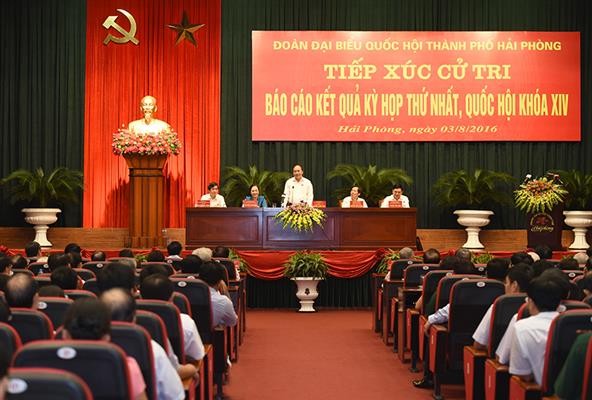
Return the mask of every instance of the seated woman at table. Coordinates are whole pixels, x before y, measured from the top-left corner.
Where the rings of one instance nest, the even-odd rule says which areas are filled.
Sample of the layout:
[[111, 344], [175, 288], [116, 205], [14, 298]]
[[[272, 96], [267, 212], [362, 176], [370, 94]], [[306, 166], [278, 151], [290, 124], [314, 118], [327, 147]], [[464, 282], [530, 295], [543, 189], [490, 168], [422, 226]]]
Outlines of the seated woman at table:
[[257, 185], [251, 185], [249, 191], [250, 195], [245, 196], [245, 200], [254, 200], [257, 202], [257, 206], [260, 207], [268, 207], [266, 200], [264, 196], [259, 194], [259, 190]]
[[369, 207], [368, 206], [364, 199], [359, 197], [360, 195], [360, 191], [359, 187], [355, 186], [353, 186], [350, 192], [350, 196], [345, 197], [342, 201], [341, 203], [341, 207], [344, 208], [350, 208], [352, 202], [361, 202], [361, 207], [365, 208]]

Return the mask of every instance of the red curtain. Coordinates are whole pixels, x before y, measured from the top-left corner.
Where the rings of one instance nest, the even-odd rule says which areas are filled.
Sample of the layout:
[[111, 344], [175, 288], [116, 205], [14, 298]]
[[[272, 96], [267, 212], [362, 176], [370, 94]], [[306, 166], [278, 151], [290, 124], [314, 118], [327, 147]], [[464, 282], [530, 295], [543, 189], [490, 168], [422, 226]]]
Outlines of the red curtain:
[[[84, 172], [85, 179], [83, 227], [128, 227], [128, 170], [122, 157], [115, 156], [111, 150], [112, 134], [121, 126], [141, 117], [139, 106], [140, 98], [149, 94], [157, 98], [158, 110], [155, 117], [168, 122], [179, 135], [184, 147], [179, 156], [170, 156], [165, 171], [165, 227], [184, 227], [185, 221], [184, 209], [205, 193], [208, 181], [219, 180], [220, 128], [220, 0], [87, 0], [87, 13]], [[138, 45], [109, 43], [105, 45], [103, 41], [109, 33], [117, 38], [124, 36], [114, 28], [106, 29], [101, 25], [108, 16], [117, 16], [116, 23], [126, 30], [131, 29], [128, 19], [116, 9], [125, 9], [136, 20]], [[185, 11], [191, 24], [206, 24], [193, 34], [198, 45], [194, 47], [187, 39], [175, 46], [177, 33], [165, 25], [180, 24]]]
[[[383, 255], [384, 251], [380, 249], [376, 251], [318, 251], [329, 266], [329, 274], [336, 277], [343, 278], [355, 278], [363, 275], [370, 270]], [[296, 251], [237, 251], [238, 255], [246, 261], [249, 265], [249, 274], [259, 279], [272, 280], [283, 278], [284, 265]]]

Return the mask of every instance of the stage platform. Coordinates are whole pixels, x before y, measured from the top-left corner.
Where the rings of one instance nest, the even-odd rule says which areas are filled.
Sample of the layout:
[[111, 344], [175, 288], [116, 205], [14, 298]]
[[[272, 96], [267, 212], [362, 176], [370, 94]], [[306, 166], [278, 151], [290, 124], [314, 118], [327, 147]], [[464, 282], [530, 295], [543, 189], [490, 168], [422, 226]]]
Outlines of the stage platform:
[[[48, 233], [48, 239], [52, 242], [55, 249], [63, 248], [67, 243], [75, 242], [85, 249], [96, 250], [123, 249], [125, 237], [128, 233], [127, 228], [67, 228], [51, 227]], [[486, 247], [485, 251], [512, 251], [523, 250], [527, 245], [526, 230], [483, 230], [480, 237], [482, 242]], [[417, 229], [417, 234], [424, 249], [432, 247], [443, 250], [459, 248], [466, 240], [466, 232], [462, 229]], [[35, 237], [33, 227], [0, 227], [0, 245], [10, 248], [21, 248]], [[185, 244], [185, 228], [166, 228], [168, 240], [177, 240]], [[565, 248], [573, 241], [573, 232], [563, 230], [562, 243]]]

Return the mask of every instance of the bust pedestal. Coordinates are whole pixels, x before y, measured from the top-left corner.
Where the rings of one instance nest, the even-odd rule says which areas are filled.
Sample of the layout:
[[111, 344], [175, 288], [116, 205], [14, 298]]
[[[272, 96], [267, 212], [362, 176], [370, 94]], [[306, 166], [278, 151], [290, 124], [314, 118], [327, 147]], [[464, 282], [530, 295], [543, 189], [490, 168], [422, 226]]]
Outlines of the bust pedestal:
[[163, 216], [164, 200], [164, 184], [163, 169], [167, 160], [168, 155], [123, 155], [129, 168], [130, 185], [129, 208], [129, 235], [125, 241], [127, 247], [138, 248], [147, 248], [165, 245], [165, 240], [162, 235], [164, 220]]

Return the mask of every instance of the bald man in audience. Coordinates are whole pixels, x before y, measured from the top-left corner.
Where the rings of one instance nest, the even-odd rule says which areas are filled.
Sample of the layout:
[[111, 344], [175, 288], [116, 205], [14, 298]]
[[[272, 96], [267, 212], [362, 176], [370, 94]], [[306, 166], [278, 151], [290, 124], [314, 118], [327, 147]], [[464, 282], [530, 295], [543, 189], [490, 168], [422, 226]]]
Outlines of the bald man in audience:
[[[157, 382], [157, 396], [159, 400], [180, 400], [185, 398], [184, 390], [180, 375], [184, 378], [195, 376], [197, 372], [196, 368], [192, 365], [180, 366], [176, 369], [172, 362], [163, 348], [155, 341], [151, 339]], [[111, 312], [111, 317], [112, 321], [121, 321], [135, 323], [136, 313], [136, 302], [129, 292], [120, 288], [113, 288], [102, 293], [101, 300]]]
[[7, 303], [11, 307], [31, 308], [36, 309], [39, 301], [38, 289], [38, 285], [34, 278], [28, 274], [19, 273], [11, 277], [7, 283], [5, 289], [5, 295]]

